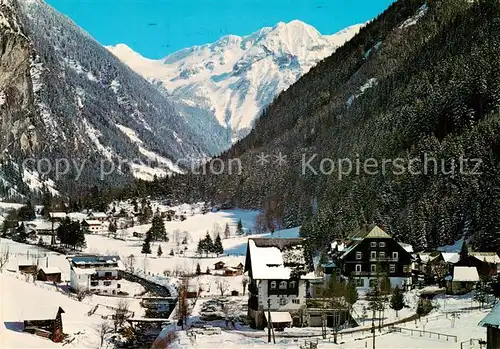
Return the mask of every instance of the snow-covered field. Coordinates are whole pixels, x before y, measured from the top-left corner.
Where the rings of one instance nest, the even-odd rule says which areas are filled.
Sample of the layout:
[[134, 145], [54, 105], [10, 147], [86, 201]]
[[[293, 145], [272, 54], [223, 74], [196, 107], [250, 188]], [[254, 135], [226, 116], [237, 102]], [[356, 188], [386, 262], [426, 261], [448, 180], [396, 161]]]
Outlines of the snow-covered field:
[[[117, 232], [118, 239], [107, 236], [107, 232], [99, 235], [86, 235], [87, 247], [84, 252], [104, 254], [118, 254], [124, 260], [132, 253], [135, 257], [135, 269], [142, 275], [171, 285], [178, 280], [175, 276], [167, 277], [163, 274], [166, 270], [172, 275], [178, 272], [194, 273], [199, 262], [203, 274], [208, 267], [212, 274], [195, 276], [190, 281], [190, 287], [202, 290], [192, 312], [190, 322], [196, 321], [203, 316], [203, 306], [222, 295], [217, 283], [223, 283], [225, 296], [236, 290], [241, 296], [230, 297], [232, 315], [245, 315], [246, 295], [241, 295], [243, 289], [242, 280], [244, 276], [227, 277], [214, 270], [214, 262], [221, 261], [232, 267], [244, 262], [248, 236], [235, 236], [237, 222], [241, 219], [245, 231], [252, 230], [257, 211], [229, 210], [216, 212], [188, 214], [185, 221], [166, 221], [165, 226], [170, 238], [169, 242], [155, 242], [152, 247], [152, 254], [146, 257], [141, 254], [142, 239], [132, 237], [134, 232], [145, 233], [151, 225], [140, 225]], [[64, 348], [99, 348], [98, 328], [103, 320], [101, 315], [109, 315], [111, 311], [104, 306], [116, 306], [120, 298], [93, 295], [80, 302], [58, 291], [53, 285], [39, 281], [26, 283], [25, 277], [13, 271], [24, 261], [37, 261], [40, 267], [47, 266], [61, 268], [63, 281], [69, 280], [69, 266], [66, 256], [33, 246], [0, 239], [0, 247], [4, 249], [8, 246], [12, 259], [0, 276], [1, 314], [0, 338], [1, 348], [54, 348], [63, 346], [36, 336], [20, 332], [20, 323], [28, 312], [41, 312], [48, 306], [60, 306], [67, 312], [63, 314], [64, 332], [76, 338]], [[423, 336], [405, 331], [399, 333], [377, 332], [376, 348], [458, 348], [461, 341], [485, 338], [485, 330], [476, 325], [489, 310], [469, 309], [478, 305], [467, 295], [458, 297], [438, 296], [434, 302], [436, 308], [420, 321], [398, 325], [405, 328], [438, 332], [457, 336], [457, 342]], [[220, 335], [198, 335], [195, 340], [182, 331], [177, 331], [177, 339], [171, 348], [218, 348], [222, 347], [239, 348], [299, 348], [307, 340], [318, 340], [319, 348], [360, 348], [371, 347], [370, 320], [360, 322], [365, 331], [339, 336], [339, 345], [331, 343], [332, 339], [322, 341], [320, 328], [291, 328], [277, 334], [276, 345], [268, 344], [266, 331], [253, 330], [240, 323], [236, 328], [226, 325], [224, 319], [210, 323], [223, 329]], [[208, 230], [212, 236], [214, 231], [219, 231], [222, 237], [226, 223], [230, 226], [231, 236], [222, 240], [225, 252], [223, 256], [197, 256], [196, 251], [198, 240], [204, 238]], [[414, 315], [419, 291], [412, 291], [405, 294], [406, 307], [396, 316], [395, 312], [389, 309], [384, 312], [385, 324]], [[140, 285], [122, 280], [123, 288], [129, 295], [126, 299], [135, 317], [144, 316], [144, 310], [133, 296], [145, 291]], [[275, 232], [272, 237], [298, 237], [299, 227]], [[354, 306], [354, 317], [360, 321], [367, 302], [361, 298]], [[101, 305], [93, 316], [88, 316], [87, 312], [96, 304]], [[156, 256], [158, 245], [162, 246], [163, 253], [161, 257]], [[186, 245], [180, 244], [185, 235], [188, 241]], [[455, 312], [461, 312], [459, 317], [451, 316]], [[271, 236], [269, 234], [251, 236]], [[219, 313], [224, 318], [224, 310]], [[174, 256], [169, 255], [174, 249]]]

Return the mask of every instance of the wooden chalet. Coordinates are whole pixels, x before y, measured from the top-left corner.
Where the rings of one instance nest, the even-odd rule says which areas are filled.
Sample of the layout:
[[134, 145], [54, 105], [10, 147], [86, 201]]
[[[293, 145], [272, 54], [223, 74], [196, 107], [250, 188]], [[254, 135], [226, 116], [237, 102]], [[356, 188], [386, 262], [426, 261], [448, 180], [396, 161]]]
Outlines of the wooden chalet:
[[43, 281], [54, 282], [58, 283], [62, 281], [61, 274], [62, 274], [60, 269], [55, 267], [51, 267], [47, 268], [42, 268], [38, 271], [37, 280]]
[[45, 337], [57, 343], [62, 341], [64, 338], [62, 316], [65, 311], [60, 307], [50, 307], [52, 308], [40, 309], [33, 309], [34, 315], [24, 314], [24, 331], [40, 336]]
[[225, 265], [225, 263], [221, 261], [219, 261], [214, 264], [214, 269], [217, 270], [223, 270]]
[[486, 317], [481, 320], [478, 325], [484, 327], [486, 327], [487, 331], [486, 349], [500, 349], [500, 303], [497, 303]]

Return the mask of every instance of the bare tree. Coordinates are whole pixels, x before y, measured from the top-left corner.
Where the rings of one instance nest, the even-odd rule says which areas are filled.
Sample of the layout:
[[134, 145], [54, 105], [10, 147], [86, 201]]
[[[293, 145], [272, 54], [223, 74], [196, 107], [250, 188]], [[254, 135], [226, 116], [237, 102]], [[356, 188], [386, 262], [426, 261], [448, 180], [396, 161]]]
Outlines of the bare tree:
[[173, 241], [176, 245], [180, 244], [181, 240], [181, 232], [179, 229], [177, 229], [172, 232]]
[[117, 332], [120, 327], [123, 326], [129, 312], [129, 304], [123, 299], [119, 301], [114, 313], [113, 318], [114, 327], [114, 331]]
[[113, 332], [113, 329], [110, 323], [106, 321], [104, 321], [99, 325], [98, 329], [98, 333], [100, 340], [100, 345], [101, 349], [104, 343], [105, 337], [109, 334]]
[[126, 263], [126, 269], [132, 273], [134, 272], [135, 267], [135, 263], [136, 259], [134, 255], [132, 254], [130, 254], [126, 259], [125, 265]]
[[247, 284], [248, 286], [249, 280], [245, 275], [242, 279], [241, 284], [242, 282], [243, 291], [243, 295], [245, 295]]
[[220, 279], [216, 281], [216, 285], [218, 290], [220, 291], [222, 297], [223, 295], [224, 297], [224, 293], [228, 291], [229, 288], [229, 284], [226, 280]]
[[190, 313], [187, 295], [189, 284], [189, 280], [186, 276], [182, 280], [179, 288], [177, 309], [176, 317], [183, 330], [187, 319]]
[[2, 247], [2, 249], [0, 252], [0, 272], [2, 272], [4, 267], [6, 266], [9, 261], [10, 257], [9, 250], [8, 246], [7, 248]]

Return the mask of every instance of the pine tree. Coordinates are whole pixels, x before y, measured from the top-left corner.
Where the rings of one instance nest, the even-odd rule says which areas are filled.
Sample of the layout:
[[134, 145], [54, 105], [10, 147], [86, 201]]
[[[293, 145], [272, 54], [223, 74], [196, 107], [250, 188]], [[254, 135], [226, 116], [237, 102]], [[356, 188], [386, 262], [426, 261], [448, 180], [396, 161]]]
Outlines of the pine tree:
[[390, 300], [390, 308], [396, 311], [396, 317], [398, 317], [398, 313], [404, 306], [404, 299], [403, 294], [399, 287], [397, 286], [393, 289], [393, 293]]
[[211, 274], [210, 269], [207, 265], [206, 272], [207, 275]]
[[163, 253], [162, 250], [161, 245], [158, 245], [157, 253], [157, 257], [161, 257]]
[[174, 256], [174, 251], [172, 248], [169, 253], [170, 256]]
[[110, 222], [108, 229], [108, 231], [114, 234], [115, 232], [116, 234], [117, 229], [116, 224], [114, 222]]
[[240, 218], [237, 224], [236, 233], [236, 235], [243, 235], [244, 231], [243, 233], [243, 227], [241, 219]]
[[200, 239], [198, 242], [197, 249], [197, 254], [201, 256], [203, 253], [204, 252], [203, 247], [204, 247], [203, 240]]
[[221, 240], [219, 233], [216, 238], [214, 243], [214, 247], [213, 252], [216, 253], [217, 257], [220, 255], [222, 255], [224, 252], [223, 246]]
[[141, 253], [146, 255], [151, 254], [151, 242], [152, 236], [151, 238], [151, 233], [148, 231], [146, 234], [146, 236], [143, 243]]
[[345, 299], [351, 309], [352, 309], [352, 307], [356, 302], [359, 298], [358, 292], [357, 291], [355, 282], [353, 278], [349, 277], [345, 290]]
[[203, 251], [206, 253], [207, 257], [209, 253], [215, 253], [214, 244], [211, 237], [210, 236], [209, 232], [207, 231], [205, 238], [204, 238], [202, 246], [203, 246]]
[[[229, 225], [230, 224], [226, 223], [224, 233], [224, 238], [227, 239], [230, 237], [230, 230]], [[220, 234], [216, 235], [219, 236], [219, 235]]]
[[196, 270], [196, 275], [201, 275], [201, 268], [199, 263], [197, 263]]
[[157, 214], [153, 217], [152, 224], [152, 225], [150, 229], [152, 236], [154, 240], [158, 240], [169, 241], [163, 220], [159, 214]]
[[19, 242], [26, 242], [27, 239], [27, 235], [25, 230], [24, 223], [22, 223], [17, 227], [16, 232], [17, 233]]

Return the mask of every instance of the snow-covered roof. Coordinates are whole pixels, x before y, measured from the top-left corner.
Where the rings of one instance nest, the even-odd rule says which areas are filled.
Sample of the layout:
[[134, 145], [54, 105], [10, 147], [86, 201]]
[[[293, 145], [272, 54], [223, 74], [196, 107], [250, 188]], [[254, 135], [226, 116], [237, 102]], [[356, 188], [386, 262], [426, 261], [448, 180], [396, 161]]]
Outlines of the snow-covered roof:
[[287, 267], [284, 267], [282, 254], [279, 248], [274, 246], [268, 247], [257, 247], [253, 239], [249, 239], [248, 246], [250, 252], [252, 267], [252, 277], [259, 280], [266, 279], [281, 279], [286, 280], [290, 279], [291, 268]]
[[[274, 323], [290, 323], [292, 322], [292, 318], [289, 312], [270, 312], [271, 318], [271, 322]], [[268, 313], [266, 310], [265, 315], [266, 321], [268, 321]]]
[[433, 255], [430, 253], [419, 253], [418, 256], [422, 262], [426, 263], [431, 261], [435, 259], [439, 256], [439, 254], [435, 255]]
[[493, 308], [478, 324], [478, 326], [488, 327], [487, 326], [499, 328], [500, 326], [500, 303], [497, 303]]
[[77, 221], [81, 221], [87, 218], [87, 215], [83, 213], [79, 212], [70, 212], [69, 214], [68, 212], [68, 217], [72, 220]]
[[[59, 310], [59, 306], [52, 304], [46, 304], [42, 303], [34, 307], [27, 307], [29, 306], [23, 307], [21, 304], [22, 309], [21, 314], [21, 318], [24, 320], [50, 320], [55, 319]], [[61, 307], [61, 309], [64, 314], [64, 309], [63, 311]]]
[[[69, 262], [74, 265], [75, 269], [79, 268], [86, 269], [85, 266], [90, 264], [94, 266], [109, 267], [121, 269], [124, 270], [124, 266], [119, 256], [111, 256], [89, 255], [84, 256], [80, 256], [68, 257]], [[113, 264], [117, 264], [117, 267], [110, 266]]]
[[74, 272], [78, 275], [91, 275], [96, 273], [96, 270], [92, 268], [73, 268]]
[[500, 264], [500, 257], [494, 252], [470, 252], [469, 255], [483, 262], [494, 264]]
[[305, 271], [309, 271], [309, 264], [304, 253], [303, 239], [298, 238], [290, 239], [257, 238], [248, 240], [248, 250], [251, 261], [251, 273], [253, 279], [263, 280], [270, 279], [287, 280], [291, 278], [292, 272], [296, 270]]
[[65, 218], [67, 214], [64, 212], [50, 212], [49, 215], [52, 218]]
[[54, 230], [58, 228], [59, 227], [59, 223], [58, 222], [54, 222], [42, 220], [32, 220], [34, 221], [29, 221], [23, 222], [24, 226], [30, 229], [41, 230], [50, 230], [53, 228]]
[[102, 224], [102, 222], [98, 220], [95, 220], [85, 219], [85, 222], [89, 225], [94, 225], [101, 226]]
[[107, 214], [103, 212], [89, 212], [88, 215], [89, 216], [96, 218], [107, 218]]
[[476, 267], [471, 267], [455, 266], [453, 269], [453, 281], [456, 282], [475, 282], [479, 281], [479, 276]]
[[404, 248], [407, 252], [412, 253], [414, 252], [413, 246], [410, 244], [405, 243], [401, 242], [399, 242], [399, 245]]
[[442, 252], [441, 254], [443, 258], [443, 260], [447, 263], [455, 264], [456, 263], [460, 260], [460, 256], [459, 253], [448, 253]]
[[459, 239], [454, 243], [450, 245], [441, 246], [437, 248], [437, 251], [442, 252], [446, 252], [451, 253], [455, 252], [456, 253], [460, 253], [462, 250], [465, 240], [463, 239]]
[[46, 274], [54, 274], [61, 273], [61, 270], [59, 268], [55, 267], [47, 267], [39, 269], [41, 270]]
[[343, 251], [345, 247], [345, 243], [342, 242], [342, 243], [335, 241], [331, 243], [331, 248], [332, 250], [337, 249], [337, 251], [341, 252], [342, 251]]

